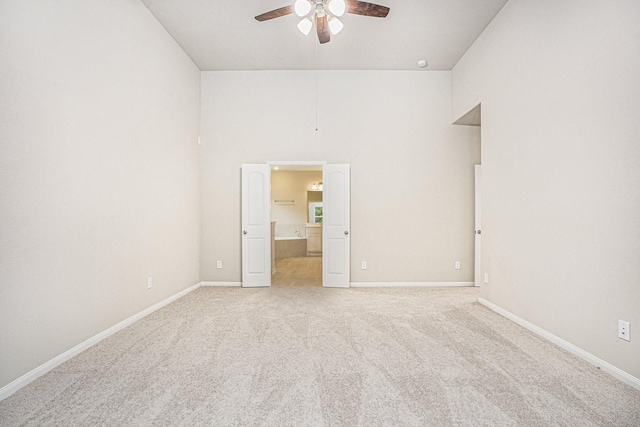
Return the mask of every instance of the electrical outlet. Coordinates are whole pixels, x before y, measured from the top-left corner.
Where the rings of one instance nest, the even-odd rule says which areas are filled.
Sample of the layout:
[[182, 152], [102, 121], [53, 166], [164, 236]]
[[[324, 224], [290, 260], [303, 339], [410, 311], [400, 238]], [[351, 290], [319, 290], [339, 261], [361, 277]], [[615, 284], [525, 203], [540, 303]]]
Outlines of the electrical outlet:
[[148, 277], [147, 282], [147, 288], [150, 289], [152, 288], [153, 284], [153, 279], [152, 277]]
[[630, 341], [630, 323], [626, 321], [620, 320], [619, 319], [618, 326], [618, 337], [627, 341]]
[[489, 275], [488, 273], [484, 273], [484, 283], [487, 284], [489, 283]]
[[223, 261], [219, 260], [217, 262], [217, 267], [218, 269], [222, 269], [222, 262]]
[[461, 267], [461, 263], [460, 261], [456, 261], [455, 264], [455, 269], [459, 270]]
[[368, 269], [367, 268], [367, 263], [366, 261], [362, 261], [361, 265], [361, 269], [364, 270]]

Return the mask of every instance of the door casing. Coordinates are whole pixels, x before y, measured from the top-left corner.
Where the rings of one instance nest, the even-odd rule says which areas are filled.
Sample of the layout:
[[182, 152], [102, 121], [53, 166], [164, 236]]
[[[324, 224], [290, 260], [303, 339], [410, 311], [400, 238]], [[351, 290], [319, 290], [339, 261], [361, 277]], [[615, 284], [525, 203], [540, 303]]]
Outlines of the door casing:
[[482, 228], [481, 221], [482, 185], [481, 165], [475, 165], [475, 225], [474, 248], [474, 282], [475, 286], [480, 286], [482, 282], [481, 245], [482, 236], [481, 233]]

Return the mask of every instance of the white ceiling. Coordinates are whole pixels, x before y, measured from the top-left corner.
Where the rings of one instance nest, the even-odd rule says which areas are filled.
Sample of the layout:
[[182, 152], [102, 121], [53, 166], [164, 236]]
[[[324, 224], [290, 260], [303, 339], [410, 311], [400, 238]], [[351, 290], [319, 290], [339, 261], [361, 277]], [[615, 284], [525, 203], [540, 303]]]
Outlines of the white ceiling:
[[293, 14], [263, 22], [255, 21], [254, 16], [286, 5], [293, 4], [294, 0], [141, 0], [201, 70], [305, 70], [320, 69], [343, 70], [417, 70], [416, 62], [424, 58], [429, 64], [427, 70], [450, 70], [508, 0], [375, 0], [371, 1], [391, 8], [388, 17], [383, 19], [346, 14], [341, 18], [345, 28], [327, 44], [318, 45], [314, 29], [309, 36], [302, 35], [295, 26], [300, 18]]

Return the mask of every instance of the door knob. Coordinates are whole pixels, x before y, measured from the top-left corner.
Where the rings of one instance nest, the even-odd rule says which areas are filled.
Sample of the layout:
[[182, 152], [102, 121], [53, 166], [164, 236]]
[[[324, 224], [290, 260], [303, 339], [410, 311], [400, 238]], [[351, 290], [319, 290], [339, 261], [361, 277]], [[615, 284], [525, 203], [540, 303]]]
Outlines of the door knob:
[[248, 233], [247, 230], [243, 230], [242, 234], [243, 233], [245, 235]]
[[477, 230], [476, 229], [475, 234], [479, 234], [477, 235], [481, 234], [481, 230]]
[[348, 231], [344, 231], [344, 235], [348, 235], [350, 233]]

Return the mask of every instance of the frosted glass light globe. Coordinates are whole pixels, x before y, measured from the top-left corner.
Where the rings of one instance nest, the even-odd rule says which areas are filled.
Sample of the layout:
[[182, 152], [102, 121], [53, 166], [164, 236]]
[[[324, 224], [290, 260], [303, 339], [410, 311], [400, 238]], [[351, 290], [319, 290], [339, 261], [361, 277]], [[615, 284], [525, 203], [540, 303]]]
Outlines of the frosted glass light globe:
[[333, 18], [329, 20], [328, 24], [331, 32], [334, 35], [338, 34], [342, 29], [344, 25], [343, 24], [338, 18], [333, 17]]
[[344, 0], [331, 0], [328, 5], [328, 7], [331, 13], [335, 16], [342, 16], [345, 12], [346, 8], [346, 4]]
[[311, 20], [309, 18], [305, 17], [298, 23], [297, 27], [304, 35], [308, 35], [313, 25]]
[[296, 0], [295, 4], [294, 5], [294, 9], [296, 14], [301, 17], [306, 15], [310, 12], [311, 8], [311, 4], [306, 0]]

